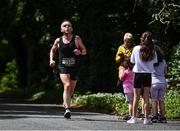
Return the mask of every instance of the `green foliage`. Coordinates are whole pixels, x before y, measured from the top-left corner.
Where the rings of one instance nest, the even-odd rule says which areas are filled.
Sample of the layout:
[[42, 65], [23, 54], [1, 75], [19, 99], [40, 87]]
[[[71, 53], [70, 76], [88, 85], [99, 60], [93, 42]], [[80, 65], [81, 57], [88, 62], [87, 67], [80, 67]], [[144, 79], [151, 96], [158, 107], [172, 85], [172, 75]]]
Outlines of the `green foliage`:
[[169, 118], [180, 118], [180, 95], [179, 93], [172, 90], [170, 90], [166, 95], [165, 100], [166, 114], [168, 117]]
[[158, 0], [153, 2], [153, 8], [149, 8], [151, 9], [153, 13], [152, 16], [152, 21], [148, 24], [150, 25], [154, 23], [160, 23], [166, 26], [164, 26], [164, 30], [166, 33], [166, 31], [169, 27], [171, 25], [178, 31], [176, 32], [180, 32], [179, 28], [179, 24], [178, 20], [180, 8], [180, 2], [176, 0], [175, 0], [173, 4], [171, 1], [165, 1], [159, 0], [158, 2]]
[[[72, 20], [74, 29], [74, 33], [81, 36], [88, 50], [86, 61], [83, 61], [80, 74], [80, 80], [76, 89], [82, 92], [88, 91], [97, 92], [116, 92], [114, 88], [116, 83], [117, 75], [116, 65], [114, 60], [115, 54], [124, 33], [128, 31], [133, 33], [135, 35], [135, 39], [139, 40], [139, 35], [145, 30], [150, 29], [148, 23], [155, 20], [155, 23], [159, 23], [160, 20], [164, 22], [169, 21], [173, 29], [172, 32], [168, 33], [166, 38], [170, 39], [169, 43], [175, 45], [176, 41], [172, 43], [172, 39], [177, 36], [179, 39], [179, 34], [177, 34], [179, 25], [178, 22], [179, 2], [176, 0], [174, 1], [175, 5], [171, 1], [167, 3], [165, 7], [163, 5], [161, 0], [153, 1], [132, 1], [122, 0], [118, 1], [100, 0], [93, 1], [87, 0], [78, 0], [74, 1], [70, 0], [60, 1], [62, 0], [45, 1], [5, 0], [0, 0], [0, 27], [1, 31], [0, 36], [0, 44], [5, 43], [0, 46], [0, 54], [6, 62], [10, 59], [16, 59], [18, 72], [18, 86], [30, 88], [41, 88], [38, 90], [47, 89], [51, 89], [54, 87], [54, 83], [48, 63], [49, 59], [49, 50], [52, 45], [55, 38], [60, 36], [59, 24], [65, 17]], [[158, 36], [166, 27], [156, 24], [150, 24], [156, 31]], [[9, 79], [3, 77], [3, 83], [7, 83]], [[153, 16], [151, 20], [149, 16]], [[166, 43], [166, 47], [169, 48]]]
[[21, 1], [19, 1], [16, 7], [16, 13], [15, 22], [16, 22], [20, 21], [23, 14], [24, 7], [26, 3]]
[[17, 87], [17, 77], [18, 71], [16, 67], [16, 61], [14, 60], [11, 61], [13, 62], [8, 62], [6, 66], [5, 75], [2, 77], [0, 85], [0, 90], [1, 92], [6, 91], [12, 89], [16, 89]]
[[89, 109], [96, 111], [98, 110], [107, 112], [113, 112], [113, 111], [117, 113], [117, 112], [122, 113], [120, 112], [124, 112], [122, 108], [121, 108], [124, 102], [124, 98], [123, 95], [119, 94], [114, 94], [114, 95], [107, 93], [98, 93], [96, 94], [92, 94], [79, 96], [75, 95], [73, 98], [73, 103], [80, 105], [82, 105], [88, 108]]
[[171, 89], [178, 91], [180, 94], [180, 42], [178, 45], [173, 48], [172, 53], [172, 54], [168, 63], [168, 81], [167, 79], [168, 83], [168, 88]]
[[33, 94], [29, 99], [29, 101], [32, 101], [36, 103], [57, 103], [55, 104], [60, 103], [62, 103], [62, 95], [61, 97], [62, 92], [60, 92], [57, 90], [48, 90], [50, 91], [46, 90], [44, 91], [43, 89], [42, 91], [38, 91]]
[[31, 100], [34, 101], [38, 99], [40, 99], [45, 95], [45, 91], [41, 91], [41, 92], [36, 93], [32, 96]]
[[[80, 95], [75, 95], [72, 102], [76, 105], [80, 105], [88, 109], [95, 111], [101, 111], [105, 112], [112, 113], [112, 112], [120, 116], [122, 116], [128, 113], [128, 106], [123, 95], [118, 93], [114, 94], [104, 93], [96, 93], [98, 94]], [[171, 91], [168, 92], [165, 97], [166, 98], [165, 101], [166, 110], [167, 114], [166, 113], [167, 118], [179, 118], [180, 116], [180, 106], [179, 108], [180, 102], [180, 95], [176, 92], [171, 90]], [[141, 99], [139, 102], [139, 107], [141, 107]]]

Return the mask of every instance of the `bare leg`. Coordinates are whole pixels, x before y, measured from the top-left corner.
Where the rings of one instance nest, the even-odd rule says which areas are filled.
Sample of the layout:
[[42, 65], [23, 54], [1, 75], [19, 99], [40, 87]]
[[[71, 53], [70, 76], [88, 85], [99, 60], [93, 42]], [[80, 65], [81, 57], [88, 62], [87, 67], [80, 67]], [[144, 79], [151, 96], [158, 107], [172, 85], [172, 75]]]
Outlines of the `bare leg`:
[[160, 111], [161, 116], [164, 117], [165, 115], [165, 108], [164, 101], [159, 101]]
[[74, 90], [76, 86], [77, 80], [71, 80], [71, 88], [70, 92], [71, 98], [74, 93]]
[[137, 115], [137, 111], [139, 98], [140, 94], [141, 88], [134, 88], [134, 93], [133, 106], [133, 115], [131, 116], [136, 117]]
[[141, 106], [142, 110], [141, 108], [141, 114], [144, 114], [144, 99], [142, 99], [141, 102]]
[[149, 101], [150, 87], [144, 87], [143, 100], [144, 98], [144, 109], [145, 113], [144, 111], [145, 115], [144, 113], [146, 119], [147, 117], [148, 119], [149, 111], [149, 104], [148, 106]]
[[133, 102], [133, 101], [129, 101], [128, 103], [129, 115], [130, 116], [132, 116]]
[[153, 116], [157, 116], [157, 108], [158, 104], [156, 100], [152, 100], [152, 110]]
[[71, 84], [70, 75], [68, 74], [60, 74], [60, 78], [63, 84], [64, 89], [63, 94], [63, 103], [65, 108], [70, 108], [71, 96], [70, 92], [71, 94]]

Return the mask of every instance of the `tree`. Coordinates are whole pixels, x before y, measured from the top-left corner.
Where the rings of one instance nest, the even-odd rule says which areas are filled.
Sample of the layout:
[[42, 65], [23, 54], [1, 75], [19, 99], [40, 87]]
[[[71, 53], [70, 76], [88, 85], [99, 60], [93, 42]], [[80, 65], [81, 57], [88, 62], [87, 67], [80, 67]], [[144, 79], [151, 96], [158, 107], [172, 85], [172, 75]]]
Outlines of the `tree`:
[[[19, 87], [29, 87], [47, 89], [51, 89], [55, 84], [53, 78], [53, 74], [49, 66], [49, 51], [55, 39], [61, 35], [59, 30], [60, 22], [65, 18], [69, 19], [73, 22], [74, 30], [74, 34], [80, 35], [88, 49], [88, 53], [87, 57], [81, 57], [81, 62], [84, 64], [81, 67], [80, 78], [81, 80], [78, 84], [78, 90], [81, 92], [87, 91], [98, 92], [116, 92], [115, 86], [118, 75], [117, 66], [115, 62], [115, 57], [116, 51], [119, 45], [122, 44], [122, 38], [125, 32], [130, 32], [134, 34], [135, 38], [135, 44], [138, 44], [141, 33], [147, 30], [151, 30], [160, 40], [166, 52], [170, 53], [169, 49], [172, 44], [175, 45], [178, 43], [179, 35], [179, 26], [178, 21], [179, 17], [178, 13], [179, 7], [179, 2], [177, 1], [168, 3], [167, 1], [158, 0], [156, 1], [151, 0], [147, 1], [139, 0], [123, 0], [119, 1], [115, 0], [111, 1], [107, 0], [98, 0], [94, 1], [88, 0], [62, 0], [64, 1], [54, 0], [50, 1], [44, 0], [0, 0], [0, 27], [2, 30], [0, 33], [0, 48], [0, 54], [3, 59], [7, 59], [1, 67], [5, 68], [5, 62], [10, 61], [15, 57], [18, 71], [18, 81]], [[9, 52], [2, 50], [5, 47]]]

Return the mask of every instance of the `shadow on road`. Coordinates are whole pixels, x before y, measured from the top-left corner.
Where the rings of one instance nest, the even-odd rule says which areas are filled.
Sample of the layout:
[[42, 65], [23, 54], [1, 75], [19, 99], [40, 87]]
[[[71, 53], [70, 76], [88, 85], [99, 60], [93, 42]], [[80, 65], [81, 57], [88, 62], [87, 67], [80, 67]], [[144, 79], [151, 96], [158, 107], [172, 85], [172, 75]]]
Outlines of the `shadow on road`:
[[[35, 104], [31, 102], [27, 101], [14, 99], [0, 98], [0, 119], [11, 119], [28, 118], [49, 118], [54, 118], [63, 117], [64, 113], [64, 108], [61, 106], [63, 105], [53, 104]], [[73, 108], [72, 111], [72, 115], [75, 116], [80, 116], [84, 115], [86, 116], [91, 115], [95, 115], [99, 113], [88, 112], [83, 109], [84, 108], [79, 107], [77, 108]], [[84, 118], [83, 120], [85, 120]]]
[[[116, 116], [104, 114], [103, 113], [89, 112], [81, 107], [72, 108], [72, 118], [68, 120], [64, 119], [63, 115], [64, 113], [64, 109], [62, 105], [54, 104], [35, 104], [27, 101], [12, 99], [6, 99], [0, 98], [0, 121], [1, 123], [0, 128], [5, 129], [54, 129], [56, 126], [56, 129], [65, 129], [69, 127], [68, 123], [73, 124], [69, 129], [124, 129], [128, 130], [133, 129], [140, 130], [144, 129], [145, 130], [156, 130], [154, 129], [161, 130], [165, 130], [180, 129], [180, 122], [178, 121], [168, 121], [168, 123], [156, 123], [152, 125], [142, 125], [143, 121], [141, 120], [136, 124], [131, 125], [126, 123], [127, 122], [123, 120], [119, 120]], [[9, 123], [13, 124], [10, 128], [6, 128], [9, 127]], [[16, 124], [18, 124], [18, 128], [17, 126]]]

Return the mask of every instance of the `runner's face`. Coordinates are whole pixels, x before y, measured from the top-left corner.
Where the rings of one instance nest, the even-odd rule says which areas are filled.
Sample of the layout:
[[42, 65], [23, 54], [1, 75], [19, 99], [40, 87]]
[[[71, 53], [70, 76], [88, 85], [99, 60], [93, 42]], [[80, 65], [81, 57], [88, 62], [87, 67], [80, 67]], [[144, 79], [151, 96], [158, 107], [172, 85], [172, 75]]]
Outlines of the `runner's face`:
[[61, 32], [64, 33], [68, 34], [72, 33], [73, 29], [71, 23], [68, 21], [66, 21], [62, 23], [61, 26]]

